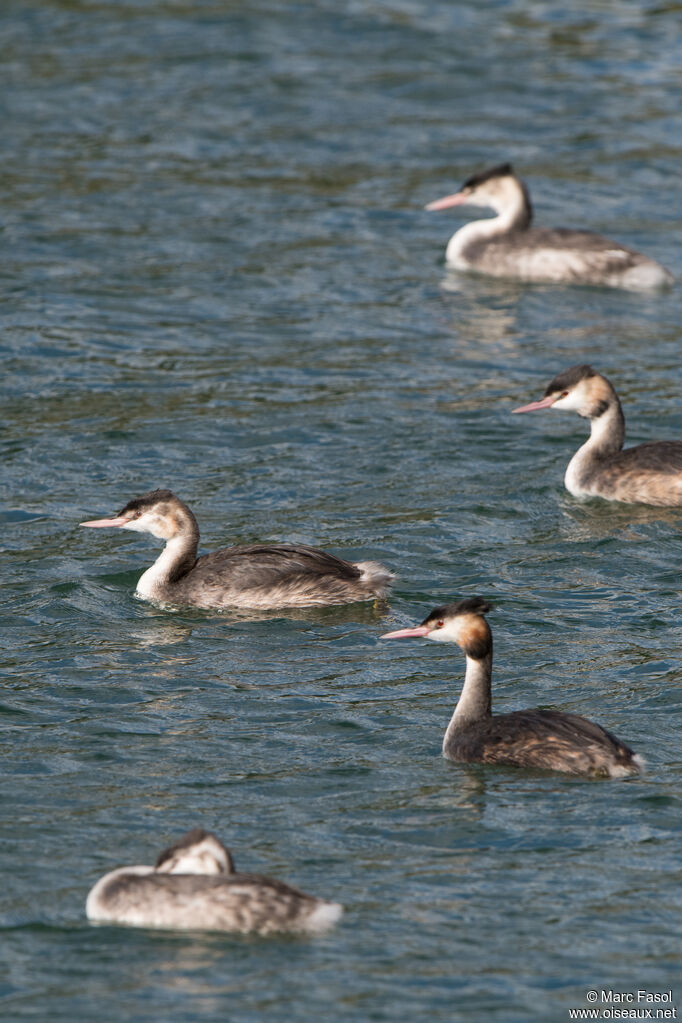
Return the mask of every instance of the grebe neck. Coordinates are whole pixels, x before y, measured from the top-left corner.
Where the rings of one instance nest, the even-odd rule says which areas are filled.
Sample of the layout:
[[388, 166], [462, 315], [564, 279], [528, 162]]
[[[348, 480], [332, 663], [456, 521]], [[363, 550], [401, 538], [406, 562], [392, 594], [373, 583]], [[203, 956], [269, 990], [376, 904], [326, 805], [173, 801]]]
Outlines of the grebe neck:
[[599, 455], [615, 454], [622, 449], [625, 438], [625, 421], [620, 402], [615, 393], [604, 411], [599, 415], [591, 418], [591, 430], [590, 437], [585, 446]]
[[590, 417], [591, 423], [590, 437], [578, 450], [570, 461], [565, 474], [565, 487], [577, 497], [589, 492], [589, 482], [595, 469], [603, 459], [616, 454], [622, 449], [625, 437], [625, 423], [619, 399], [614, 393], [601, 414]]
[[514, 181], [517, 187], [509, 188], [503, 205], [496, 209], [497, 216], [473, 221], [460, 228], [450, 239], [446, 252], [446, 261], [455, 265], [469, 247], [510, 234], [515, 231], [523, 231], [529, 228], [532, 220], [532, 208], [526, 192]]
[[467, 727], [491, 716], [491, 695], [492, 649], [480, 660], [467, 655], [465, 677], [464, 684], [458, 701], [444, 737], [443, 744], [444, 749], [455, 733]]
[[191, 570], [196, 563], [199, 538], [199, 533], [195, 523], [191, 524], [167, 542], [163, 550], [152, 566], [142, 575], [137, 584], [137, 593], [144, 597], [155, 598], [163, 596], [168, 587], [177, 582]]

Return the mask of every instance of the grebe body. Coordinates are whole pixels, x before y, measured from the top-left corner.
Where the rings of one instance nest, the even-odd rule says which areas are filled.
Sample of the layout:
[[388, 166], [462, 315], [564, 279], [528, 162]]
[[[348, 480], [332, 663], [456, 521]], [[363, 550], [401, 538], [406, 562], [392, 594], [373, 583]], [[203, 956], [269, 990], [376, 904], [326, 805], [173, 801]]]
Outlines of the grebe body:
[[167, 542], [156, 563], [141, 576], [136, 591], [142, 597], [163, 604], [195, 606], [205, 608], [230, 608], [271, 609], [283, 607], [343, 604], [380, 598], [387, 594], [395, 576], [376, 562], [351, 563], [319, 549], [299, 544], [256, 544], [231, 547], [197, 558], [199, 535], [197, 522], [189, 507], [168, 490], [157, 490], [129, 502], [114, 518], [88, 521], [80, 525], [97, 528], [112, 527], [148, 533]]
[[569, 463], [565, 476], [565, 487], [576, 497], [600, 497], [611, 500], [660, 506], [682, 506], [682, 442], [666, 441], [644, 443], [624, 450], [625, 422], [619, 399], [609, 380], [585, 364], [565, 370], [550, 382], [542, 399], [513, 410], [516, 414], [549, 408], [572, 411], [590, 420], [591, 432], [588, 441], [578, 450]]
[[466, 655], [466, 671], [464, 685], [443, 740], [443, 755], [450, 760], [544, 769], [576, 775], [600, 777], [618, 777], [639, 772], [642, 762], [629, 747], [605, 729], [581, 716], [537, 708], [498, 715], [491, 714], [492, 635], [485, 616], [491, 607], [479, 596], [434, 609], [418, 627], [399, 630], [385, 635], [389, 639], [421, 637], [437, 641], [458, 643]]
[[562, 228], [531, 228], [533, 211], [526, 185], [514, 175], [511, 164], [503, 164], [468, 178], [459, 192], [428, 204], [426, 210], [439, 210], [458, 205], [466, 205], [493, 209], [498, 216], [468, 223], [452, 236], [446, 249], [446, 262], [455, 269], [479, 272], [497, 277], [517, 279], [521, 281], [615, 286], [635, 290], [656, 290], [673, 284], [673, 276], [662, 266], [641, 253], [592, 232]]
[[324, 932], [339, 920], [343, 912], [341, 905], [314, 897], [284, 883], [261, 875], [236, 872], [230, 853], [215, 835], [201, 829], [193, 829], [172, 846], [161, 853], [154, 866], [133, 866], [120, 868], [103, 876], [91, 890], [86, 900], [86, 916], [94, 922], [124, 924], [141, 927], [183, 930], [204, 930], [263, 935], [282, 933], [311, 934]]

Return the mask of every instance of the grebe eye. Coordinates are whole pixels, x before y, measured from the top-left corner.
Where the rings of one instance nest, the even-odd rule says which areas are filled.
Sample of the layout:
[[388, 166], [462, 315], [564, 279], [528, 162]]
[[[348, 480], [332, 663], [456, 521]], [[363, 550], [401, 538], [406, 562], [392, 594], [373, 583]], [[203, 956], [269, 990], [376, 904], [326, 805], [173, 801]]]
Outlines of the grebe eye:
[[438, 620], [436, 624], [436, 628], [441, 628], [445, 625], [444, 620]]
[[562, 392], [561, 396], [560, 396], [562, 399], [568, 396], [569, 392], [570, 391], [566, 391]]

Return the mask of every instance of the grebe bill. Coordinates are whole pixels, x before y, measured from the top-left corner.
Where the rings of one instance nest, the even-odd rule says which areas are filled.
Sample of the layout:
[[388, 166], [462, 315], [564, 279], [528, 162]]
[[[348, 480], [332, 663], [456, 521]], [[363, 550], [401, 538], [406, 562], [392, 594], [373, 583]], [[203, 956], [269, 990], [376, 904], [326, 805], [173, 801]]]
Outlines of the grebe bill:
[[461, 762], [475, 762], [544, 769], [576, 775], [600, 777], [619, 777], [638, 773], [644, 762], [626, 745], [605, 729], [581, 716], [537, 708], [493, 716], [491, 706], [492, 636], [485, 614], [492, 608], [479, 596], [434, 609], [418, 627], [397, 630], [383, 635], [383, 639], [421, 638], [458, 644], [466, 655], [466, 670], [463, 688], [443, 740], [443, 755], [450, 760]]
[[168, 490], [157, 490], [130, 501], [115, 517], [82, 522], [82, 526], [93, 528], [111, 527], [148, 533], [167, 542], [164, 549], [152, 567], [143, 574], [137, 584], [137, 592], [141, 597], [163, 604], [218, 608], [274, 609], [280, 607], [334, 605], [386, 597], [395, 576], [382, 565], [371, 561], [351, 563], [322, 550], [301, 544], [259, 544], [235, 546], [197, 557], [199, 530], [195, 517], [189, 507]]
[[625, 422], [619, 398], [609, 380], [588, 365], [579, 365], [560, 373], [549, 384], [542, 399], [512, 410], [516, 414], [551, 408], [575, 412], [590, 420], [590, 436], [571, 459], [565, 474], [565, 486], [575, 497], [600, 497], [610, 500], [659, 506], [682, 506], [682, 442], [668, 441], [649, 442], [622, 450], [625, 437]]
[[155, 866], [133, 866], [120, 868], [107, 874], [96, 883], [86, 899], [86, 915], [91, 921], [160, 929], [221, 931], [243, 934], [321, 934], [337, 923], [343, 913], [342, 905], [314, 897], [280, 881], [260, 875], [235, 872], [231, 855], [216, 836], [201, 829], [194, 829], [159, 855]]
[[504, 163], [470, 177], [458, 192], [427, 204], [426, 209], [432, 211], [463, 205], [492, 209], [498, 216], [469, 223], [452, 235], [446, 250], [446, 262], [455, 269], [481, 272], [492, 276], [517, 279], [523, 281], [614, 286], [632, 290], [657, 290], [671, 285], [675, 280], [669, 271], [640, 252], [592, 232], [562, 228], [531, 228], [533, 211], [528, 191], [524, 183], [516, 177], [510, 164]]

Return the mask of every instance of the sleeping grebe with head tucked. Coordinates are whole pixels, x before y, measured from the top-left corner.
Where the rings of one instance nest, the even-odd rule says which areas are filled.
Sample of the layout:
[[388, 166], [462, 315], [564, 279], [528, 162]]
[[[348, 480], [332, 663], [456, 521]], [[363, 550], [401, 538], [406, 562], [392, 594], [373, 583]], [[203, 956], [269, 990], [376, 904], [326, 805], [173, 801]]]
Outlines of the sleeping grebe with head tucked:
[[198, 557], [199, 530], [195, 517], [189, 507], [168, 490], [156, 490], [129, 502], [115, 517], [83, 522], [82, 526], [94, 528], [112, 527], [148, 533], [167, 542], [158, 560], [141, 577], [137, 585], [137, 595], [158, 603], [213, 608], [269, 609], [342, 604], [385, 597], [395, 576], [377, 562], [351, 563], [319, 549], [300, 544], [256, 544], [231, 547]]
[[537, 768], [577, 775], [600, 777], [617, 777], [639, 773], [643, 762], [630, 748], [605, 729], [581, 716], [537, 708], [493, 716], [491, 706], [492, 634], [485, 616], [491, 609], [489, 604], [479, 596], [434, 609], [418, 627], [398, 630], [384, 635], [383, 640], [421, 637], [440, 642], [453, 642], [460, 646], [466, 656], [466, 670], [463, 688], [443, 740], [443, 755], [452, 761]]
[[193, 829], [160, 854], [154, 866], [133, 866], [120, 868], [107, 874], [96, 883], [87, 897], [86, 915], [92, 922], [125, 924], [140, 927], [181, 930], [207, 930], [259, 935], [322, 933], [334, 925], [342, 916], [343, 906], [307, 894], [282, 882], [261, 875], [236, 872], [230, 852], [215, 835], [202, 829]]
[[591, 435], [570, 461], [565, 476], [565, 487], [576, 497], [600, 497], [610, 500], [659, 506], [682, 506], [682, 441], [651, 441], [624, 450], [625, 422], [619, 399], [609, 380], [587, 365], [579, 365], [560, 373], [548, 384], [543, 399], [515, 409], [514, 414], [549, 409], [573, 411], [590, 420]]
[[612, 286], [635, 290], [655, 290], [671, 285], [674, 279], [668, 270], [639, 252], [591, 232], [564, 228], [531, 228], [533, 212], [527, 188], [507, 162], [470, 177], [458, 192], [428, 204], [425, 209], [434, 211], [460, 205], [492, 209], [498, 216], [468, 223], [452, 236], [446, 249], [446, 262], [455, 269], [475, 271], [494, 276], [532, 282], [549, 282]]

